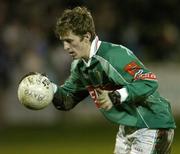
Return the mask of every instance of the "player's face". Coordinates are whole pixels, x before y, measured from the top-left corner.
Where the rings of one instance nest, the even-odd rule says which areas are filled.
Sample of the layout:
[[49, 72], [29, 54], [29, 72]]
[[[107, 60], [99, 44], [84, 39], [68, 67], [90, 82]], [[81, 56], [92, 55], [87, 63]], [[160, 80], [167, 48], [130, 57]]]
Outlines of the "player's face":
[[77, 59], [82, 58], [86, 60], [89, 58], [90, 46], [91, 45], [90, 40], [90, 34], [88, 33], [83, 36], [83, 38], [71, 32], [70, 32], [65, 35], [66, 36], [60, 37], [60, 39], [63, 43], [64, 49], [74, 58], [72, 59]]

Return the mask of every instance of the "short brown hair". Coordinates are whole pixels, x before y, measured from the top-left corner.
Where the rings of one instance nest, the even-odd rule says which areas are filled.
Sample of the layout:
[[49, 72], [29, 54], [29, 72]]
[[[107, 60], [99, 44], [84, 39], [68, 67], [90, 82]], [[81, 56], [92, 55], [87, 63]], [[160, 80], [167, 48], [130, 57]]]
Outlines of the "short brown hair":
[[95, 37], [95, 27], [93, 19], [91, 14], [90, 11], [88, 11], [86, 7], [79, 7], [79, 6], [72, 9], [68, 9], [64, 10], [64, 11], [61, 17], [57, 20], [55, 32], [58, 37], [66, 35], [68, 31], [72, 31], [75, 34], [81, 37], [88, 32], [91, 34], [91, 42]]

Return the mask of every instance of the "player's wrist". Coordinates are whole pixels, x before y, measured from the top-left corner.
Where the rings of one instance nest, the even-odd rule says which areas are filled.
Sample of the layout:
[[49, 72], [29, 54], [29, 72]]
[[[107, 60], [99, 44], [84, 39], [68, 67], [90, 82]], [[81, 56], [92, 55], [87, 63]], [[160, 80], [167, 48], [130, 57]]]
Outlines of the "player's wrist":
[[117, 106], [121, 104], [121, 96], [119, 92], [117, 91], [111, 91], [113, 92], [109, 92], [108, 94], [111, 101], [114, 106]]

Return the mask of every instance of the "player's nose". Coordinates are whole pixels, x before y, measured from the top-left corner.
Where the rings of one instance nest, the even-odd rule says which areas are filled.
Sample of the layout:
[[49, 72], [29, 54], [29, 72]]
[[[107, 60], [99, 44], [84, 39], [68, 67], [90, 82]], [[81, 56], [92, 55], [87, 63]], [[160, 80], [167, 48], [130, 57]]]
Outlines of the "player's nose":
[[64, 43], [64, 50], [69, 50], [70, 48], [70, 47], [69, 43], [65, 42]]

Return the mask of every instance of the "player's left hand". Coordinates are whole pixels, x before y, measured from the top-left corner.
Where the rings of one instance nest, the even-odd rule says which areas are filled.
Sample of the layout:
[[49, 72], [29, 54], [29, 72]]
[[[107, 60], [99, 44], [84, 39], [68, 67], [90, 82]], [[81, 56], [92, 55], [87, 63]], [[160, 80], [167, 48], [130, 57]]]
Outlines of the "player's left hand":
[[108, 94], [109, 92], [110, 91], [99, 89], [100, 88], [96, 89], [97, 95], [97, 99], [99, 103], [100, 108], [107, 110], [110, 110], [111, 109], [113, 105], [111, 100], [110, 99]]

